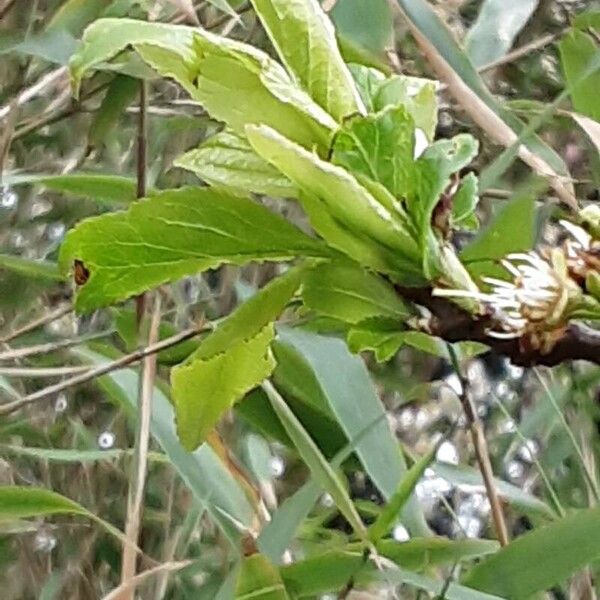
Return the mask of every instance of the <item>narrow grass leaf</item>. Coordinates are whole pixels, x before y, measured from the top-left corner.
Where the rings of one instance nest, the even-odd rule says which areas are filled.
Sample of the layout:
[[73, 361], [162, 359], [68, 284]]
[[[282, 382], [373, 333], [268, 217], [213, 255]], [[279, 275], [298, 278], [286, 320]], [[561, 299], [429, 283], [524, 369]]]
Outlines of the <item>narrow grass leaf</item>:
[[237, 600], [290, 600], [277, 568], [272, 565], [266, 557], [260, 554], [255, 554], [243, 559], [237, 580], [234, 599]]
[[[250, 528], [253, 518], [253, 512], [245, 493], [239, 484], [209, 445], [205, 444], [193, 453], [187, 452], [178, 440], [175, 428], [174, 410], [170, 400], [159, 388], [155, 387], [152, 403], [151, 434], [200, 505], [205, 508], [208, 514], [221, 530], [233, 547], [237, 548], [240, 535], [236, 522]], [[138, 375], [134, 369], [125, 369], [108, 374], [97, 381], [106, 394], [125, 409], [128, 414], [134, 415], [137, 408]], [[110, 360], [104, 355], [86, 348], [73, 351], [74, 355], [81, 357], [84, 361], [97, 365]]]
[[60, 281], [63, 279], [58, 268], [57, 264], [49, 261], [28, 259], [23, 257], [4, 254], [0, 254], [0, 270], [5, 269], [30, 278], [49, 281]]
[[[406, 466], [396, 440], [383, 416], [384, 409], [362, 359], [351, 354], [343, 341], [295, 329], [280, 329], [278, 341], [296, 350], [311, 369], [330, 409], [344, 431], [348, 440], [352, 440], [376, 419], [381, 418], [377, 425], [356, 444], [356, 453], [368, 474], [385, 498], [391, 498], [396, 491], [406, 471]], [[404, 514], [407, 524], [415, 533], [424, 533], [428, 531], [421, 512], [415, 501], [411, 500], [406, 507]]]
[[94, 521], [109, 533], [121, 541], [126, 538], [118, 529], [89, 511], [79, 504], [55, 492], [41, 488], [26, 486], [0, 486], [0, 520], [19, 519], [60, 514], [73, 514], [86, 517]]
[[319, 449], [281, 396], [270, 382], [264, 382], [263, 387], [274, 409], [301, 456], [306, 463], [315, 479], [332, 497], [337, 507], [347, 520], [357, 535], [362, 539], [366, 539], [367, 531], [348, 493], [339, 477], [326, 460]]
[[465, 578], [465, 584], [485, 592], [499, 595], [510, 600], [523, 600], [565, 581], [568, 577], [596, 560], [600, 557], [600, 507], [576, 512], [556, 521], [527, 533], [514, 540], [507, 546], [494, 555], [483, 560]]
[[485, 0], [482, 4], [476, 20], [469, 30], [465, 40], [465, 50], [475, 67], [481, 67], [502, 57], [510, 50], [515, 38], [525, 25], [535, 10], [539, 0]]
[[389, 532], [397, 521], [404, 507], [409, 500], [417, 484], [433, 460], [437, 451], [439, 445], [436, 445], [426, 454], [417, 461], [403, 476], [396, 492], [393, 494], [377, 517], [375, 521], [369, 528], [369, 538], [372, 542], [376, 543]]

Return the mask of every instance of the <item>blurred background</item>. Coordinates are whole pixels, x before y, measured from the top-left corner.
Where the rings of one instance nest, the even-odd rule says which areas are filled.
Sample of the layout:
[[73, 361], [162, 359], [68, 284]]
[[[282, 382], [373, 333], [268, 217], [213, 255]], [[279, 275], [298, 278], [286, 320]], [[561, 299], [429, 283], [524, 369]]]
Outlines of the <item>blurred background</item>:
[[[68, 309], [73, 287], [58, 276], [57, 251], [67, 231], [82, 218], [122, 208], [135, 197], [135, 177], [138, 76], [148, 77], [148, 188], [202, 184], [193, 174], [172, 166], [175, 159], [221, 129], [173, 83], [153, 78], [144, 65], [131, 63], [131, 77], [105, 70], [84, 81], [78, 101], [71, 96], [67, 64], [86, 25], [99, 16], [128, 16], [146, 20], [195, 24], [272, 51], [248, 2], [152, 0], [0, 0], [0, 387], [0, 403], [24, 395], [67, 376], [82, 358], [133, 350], [134, 304], [80, 316]], [[529, 529], [553, 512], [595, 505], [599, 496], [600, 368], [581, 363], [525, 370], [491, 354], [470, 360], [466, 374], [489, 443], [495, 475], [500, 479], [512, 536]], [[60, 492], [121, 529], [125, 519], [130, 453], [134, 440], [135, 371], [126, 371], [71, 389], [0, 420], [0, 483], [37, 486]], [[571, 103], [566, 99], [544, 113], [565, 87], [565, 73], [557, 45], [579, 11], [598, 7], [588, 0], [454, 0], [431, 3], [482, 75], [490, 90], [526, 122], [545, 114], [539, 133], [567, 163], [582, 203], [598, 201], [598, 145], [573, 120]], [[443, 349], [406, 347], [382, 364], [366, 353], [364, 357], [386, 408], [388, 421], [409, 456], [422, 456], [452, 423], [459, 422], [416, 487], [416, 495], [433, 532], [454, 539], [492, 538], [490, 507], [476, 470], [458, 396], [460, 385]], [[194, 563], [172, 575], [160, 575], [139, 589], [141, 598], [216, 599], [228, 575], [233, 555], [214, 519], [195, 499], [208, 492], [189, 473], [188, 457], [169, 451], [159, 433], [152, 441], [141, 542], [146, 553], [160, 561], [194, 558]], [[100, 598], [119, 583], [121, 545], [91, 521], [61, 518], [0, 522], [0, 596], [5, 599]], [[307, 482], [308, 470], [289, 447], [253, 420], [254, 398], [247, 398], [221, 424], [215, 445], [233, 478], [251, 486], [269, 513]], [[338, 40], [347, 60], [420, 77], [435, 77], [393, 2], [382, 0], [330, 0], [323, 3], [337, 27]], [[163, 290], [163, 326], [173, 333], [201, 319], [217, 320], [269, 281], [281, 267], [268, 264], [223, 268], [180, 281]], [[296, 557], [310, 556], [314, 549], [334, 547], [349, 530], [327, 494], [323, 494], [300, 526], [291, 549]], [[437, 138], [470, 131], [481, 143], [475, 169], [482, 170], [500, 151], [440, 87]], [[275, 374], [286, 385], [292, 407], [309, 426], [329, 459], [344, 443], [343, 433], [324, 416], [310, 411], [310, 402], [289, 381], [289, 373]], [[481, 222], [516, 193], [533, 189], [526, 166], [514, 162], [498, 188], [488, 189], [479, 204]], [[356, 460], [344, 465], [352, 496], [367, 523], [382, 499]], [[107, 173], [128, 178], [91, 193], [92, 178], [63, 182], [55, 175]], [[268, 205], [305, 228], [305, 219], [297, 205], [266, 199]], [[453, 555], [431, 567], [416, 556], [411, 567], [447, 573], [455, 566]], [[186, 355], [175, 350], [160, 356], [159, 389], [169, 367]], [[538, 226], [538, 239], [554, 243], [563, 235], [554, 225]], [[577, 579], [548, 597], [580, 598]], [[48, 344], [53, 349], [15, 357], [14, 350]], [[408, 529], [399, 521], [392, 536], [399, 543], [409, 539]], [[400, 598], [429, 597], [407, 586]], [[21, 328], [39, 320], [39, 325], [20, 333]], [[210, 485], [219, 486], [218, 468]], [[539, 222], [551, 209], [544, 205]], [[334, 359], [324, 369], [336, 370]]]

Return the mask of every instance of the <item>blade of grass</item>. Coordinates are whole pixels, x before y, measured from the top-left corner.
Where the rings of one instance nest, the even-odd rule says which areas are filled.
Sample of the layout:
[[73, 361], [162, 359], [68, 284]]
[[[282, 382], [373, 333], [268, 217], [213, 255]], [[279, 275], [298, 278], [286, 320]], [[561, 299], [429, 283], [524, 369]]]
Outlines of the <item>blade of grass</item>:
[[[317, 500], [322, 489], [313, 476], [294, 494], [285, 500], [273, 515], [271, 521], [264, 526], [257, 541], [258, 549], [274, 562], [278, 562], [301, 523], [306, 517]], [[375, 428], [386, 417], [385, 413], [376, 418], [354, 437], [334, 456], [330, 463], [332, 469], [338, 469], [347, 458], [355, 451], [361, 440]]]
[[[547, 490], [555, 510], [560, 517], [564, 517], [566, 513], [556, 493], [548, 476], [540, 462], [535, 455], [536, 454], [531, 453], [531, 458], [538, 471]], [[512, 417], [502, 401], [496, 394], [492, 394], [492, 397], [501, 411], [508, 419], [513, 420]], [[515, 432], [523, 444], [526, 444], [528, 440], [521, 431], [519, 426], [515, 422]]]
[[600, 492], [598, 484], [593, 475], [590, 471], [580, 446], [571, 427], [569, 425], [563, 413], [560, 409], [552, 391], [536, 366], [533, 370], [537, 378], [540, 382], [545, 392], [548, 399], [556, 413], [559, 420], [573, 445], [575, 452], [581, 464], [582, 471], [584, 475], [596, 502], [600, 502]]
[[348, 493], [339, 477], [327, 461], [319, 449], [285, 401], [270, 382], [266, 381], [261, 385], [267, 395], [274, 409], [301, 456], [306, 463], [315, 478], [332, 497], [337, 507], [347, 520], [357, 535], [363, 540], [367, 540], [367, 531]]
[[[506, 123], [507, 111], [502, 111], [489, 92], [467, 57], [431, 8], [421, 0], [397, 0], [401, 10], [407, 21], [412, 33], [432, 67], [445, 83], [452, 94], [477, 125], [481, 127], [494, 141], [506, 147], [516, 144], [518, 156], [538, 174], [548, 179], [556, 194], [566, 205], [575, 210], [578, 206], [571, 187], [563, 183], [562, 179], [568, 172], [558, 174], [547, 160], [522, 143], [514, 128], [521, 129], [522, 123], [512, 115], [511, 124]], [[526, 143], [531, 145], [531, 140], [527, 138]]]

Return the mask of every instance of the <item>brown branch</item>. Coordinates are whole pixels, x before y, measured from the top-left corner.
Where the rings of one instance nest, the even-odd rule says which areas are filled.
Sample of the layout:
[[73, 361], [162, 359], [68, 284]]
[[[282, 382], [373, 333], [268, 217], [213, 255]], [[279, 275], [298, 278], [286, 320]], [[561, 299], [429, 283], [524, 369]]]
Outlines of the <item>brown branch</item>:
[[428, 309], [433, 315], [429, 333], [451, 343], [463, 341], [474, 341], [488, 345], [492, 352], [509, 358], [513, 364], [525, 367], [538, 366], [553, 366], [569, 360], [586, 360], [600, 365], [600, 332], [580, 324], [572, 323], [568, 326], [549, 352], [545, 353], [538, 349], [532, 348], [524, 338], [500, 339], [489, 336], [488, 332], [493, 326], [493, 319], [490, 315], [477, 318], [447, 299], [433, 296], [431, 288], [407, 288], [396, 286], [397, 291], [403, 298]]

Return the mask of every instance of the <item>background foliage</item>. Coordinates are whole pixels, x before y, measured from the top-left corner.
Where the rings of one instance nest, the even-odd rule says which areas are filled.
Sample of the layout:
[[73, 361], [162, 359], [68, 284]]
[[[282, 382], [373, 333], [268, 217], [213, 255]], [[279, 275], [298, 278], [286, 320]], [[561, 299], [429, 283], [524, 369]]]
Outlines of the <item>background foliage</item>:
[[[543, 243], [558, 247], [566, 235], [557, 223], [576, 199], [581, 208], [597, 203], [600, 138], [598, 8], [594, 3], [551, 0], [430, 3], [423, 0], [323, 2], [323, 13], [311, 1], [29, 1], [0, 0], [0, 245], [0, 401], [0, 581], [6, 598], [125, 598], [134, 592], [120, 588], [124, 550], [140, 546], [138, 596], [145, 598], [331, 598], [349, 596], [488, 600], [492, 598], [595, 598], [598, 581], [598, 366], [571, 360], [554, 367], [522, 367], [472, 341], [452, 345], [406, 325], [423, 315], [393, 287], [438, 282], [460, 288], [483, 275], [503, 276], [498, 259]], [[140, 463], [140, 401], [149, 367], [128, 366], [47, 395], [45, 389], [148, 345], [157, 316], [159, 340], [184, 333], [185, 341], [157, 352], [156, 376], [148, 383], [152, 402], [140, 536], [130, 536], [131, 492]], [[465, 385], [485, 429], [498, 491], [512, 542], [501, 551], [460, 399]], [[454, 182], [453, 208], [436, 221], [438, 200]], [[145, 193], [139, 187], [140, 147], [145, 149]], [[143, 319], [135, 296], [161, 286], [146, 297]], [[452, 245], [439, 242], [439, 231], [453, 232]], [[5, 408], [33, 396], [18, 412]], [[549, 168], [567, 179], [543, 178]], [[596, 309], [590, 292], [585, 318]]]

